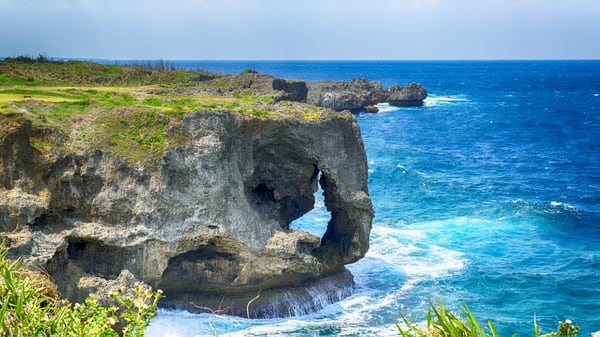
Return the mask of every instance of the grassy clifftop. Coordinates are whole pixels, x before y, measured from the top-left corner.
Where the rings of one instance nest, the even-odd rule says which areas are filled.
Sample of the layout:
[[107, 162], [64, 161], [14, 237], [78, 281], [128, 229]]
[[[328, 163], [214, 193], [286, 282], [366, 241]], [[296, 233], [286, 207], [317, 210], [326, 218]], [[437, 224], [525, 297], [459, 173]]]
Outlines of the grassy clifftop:
[[246, 118], [299, 119], [305, 121], [316, 121], [338, 113], [306, 104], [287, 101], [278, 101], [276, 90], [252, 90], [244, 79], [245, 73], [235, 76], [208, 73], [204, 71], [191, 71], [173, 68], [161, 62], [151, 64], [128, 66], [108, 65], [83, 61], [54, 61], [43, 58], [18, 57], [0, 61], [0, 120], [23, 118], [30, 120], [37, 130], [33, 144], [39, 151], [50, 151], [60, 148], [83, 150], [90, 148], [100, 148], [124, 155], [133, 162], [145, 157], [161, 154], [176, 145], [190, 140], [188, 135], [168, 132], [170, 127], [181, 121], [190, 112], [205, 110], [237, 113]]

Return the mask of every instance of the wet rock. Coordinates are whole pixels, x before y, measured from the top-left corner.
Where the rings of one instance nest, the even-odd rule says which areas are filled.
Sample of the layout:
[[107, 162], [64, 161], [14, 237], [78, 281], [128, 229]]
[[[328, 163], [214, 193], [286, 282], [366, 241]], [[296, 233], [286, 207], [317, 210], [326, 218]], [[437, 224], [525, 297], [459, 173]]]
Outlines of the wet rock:
[[379, 108], [375, 105], [368, 105], [364, 107], [364, 109], [366, 112], [375, 113], [379, 111]]

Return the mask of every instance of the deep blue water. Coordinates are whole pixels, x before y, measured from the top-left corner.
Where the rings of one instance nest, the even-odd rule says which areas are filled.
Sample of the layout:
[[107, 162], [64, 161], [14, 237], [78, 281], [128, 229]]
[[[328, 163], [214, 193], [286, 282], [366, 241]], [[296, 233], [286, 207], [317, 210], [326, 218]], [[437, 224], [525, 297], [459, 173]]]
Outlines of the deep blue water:
[[[421, 82], [431, 94], [422, 108], [398, 108], [384, 105], [378, 114], [358, 113], [357, 118], [366, 146], [370, 176], [369, 187], [376, 213], [371, 238], [371, 248], [366, 258], [348, 267], [355, 274], [356, 289], [352, 297], [309, 316], [275, 320], [248, 320], [226, 316], [200, 315], [162, 310], [149, 328], [148, 336], [201, 336], [213, 334], [213, 329], [222, 336], [395, 336], [393, 321], [402, 312], [420, 320], [429, 302], [442, 298], [451, 309], [458, 309], [464, 300], [483, 322], [490, 318], [503, 335], [532, 336], [534, 315], [544, 332], [554, 330], [559, 320], [570, 319], [581, 326], [580, 337], [600, 329], [600, 61], [356, 62], [254, 61], [176, 61], [176, 65], [235, 74], [249, 67], [281, 77], [311, 80], [349, 80], [358, 76], [378, 80], [384, 84]], [[322, 235], [329, 216], [318, 199], [315, 210], [296, 222], [293, 226]]]

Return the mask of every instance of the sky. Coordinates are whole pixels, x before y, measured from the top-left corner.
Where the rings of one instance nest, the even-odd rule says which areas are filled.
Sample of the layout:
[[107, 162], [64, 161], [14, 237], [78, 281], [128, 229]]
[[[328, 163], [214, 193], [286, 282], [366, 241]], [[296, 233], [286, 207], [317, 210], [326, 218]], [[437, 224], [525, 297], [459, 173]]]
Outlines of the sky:
[[600, 59], [600, 0], [309, 0], [0, 0], [0, 57], [25, 55], [72, 58], [98, 58], [115, 60], [148, 59], [176, 60], [181, 59], [267, 59], [333, 59], [337, 60], [356, 59], [424, 60], [489, 59]]

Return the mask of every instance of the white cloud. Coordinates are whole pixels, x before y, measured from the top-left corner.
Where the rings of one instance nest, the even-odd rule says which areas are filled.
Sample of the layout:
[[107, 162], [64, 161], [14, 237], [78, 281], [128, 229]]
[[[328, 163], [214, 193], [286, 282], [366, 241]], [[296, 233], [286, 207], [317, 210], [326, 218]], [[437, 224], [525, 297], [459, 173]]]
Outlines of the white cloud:
[[[596, 0], [547, 1], [542, 0], [372, 0], [367, 2], [356, 0], [219, 0], [102, 0], [0, 0], [0, 56], [27, 50], [31, 53], [45, 52], [51, 55], [120, 58], [376, 58], [456, 58], [483, 57], [487, 58], [549, 54], [570, 50], [571, 54], [600, 57], [600, 42], [596, 32], [600, 30], [600, 2]], [[544, 34], [552, 34], [551, 41]]]

